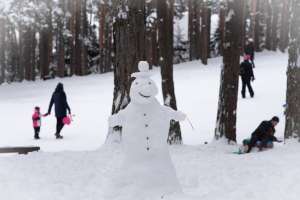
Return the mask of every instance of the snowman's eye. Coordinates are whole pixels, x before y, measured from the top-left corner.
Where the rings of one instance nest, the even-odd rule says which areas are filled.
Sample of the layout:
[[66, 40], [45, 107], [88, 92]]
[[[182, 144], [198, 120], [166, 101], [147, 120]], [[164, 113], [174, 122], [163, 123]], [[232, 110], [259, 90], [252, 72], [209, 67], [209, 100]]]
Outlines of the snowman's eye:
[[153, 83], [149, 82], [147, 83], [150, 85]]

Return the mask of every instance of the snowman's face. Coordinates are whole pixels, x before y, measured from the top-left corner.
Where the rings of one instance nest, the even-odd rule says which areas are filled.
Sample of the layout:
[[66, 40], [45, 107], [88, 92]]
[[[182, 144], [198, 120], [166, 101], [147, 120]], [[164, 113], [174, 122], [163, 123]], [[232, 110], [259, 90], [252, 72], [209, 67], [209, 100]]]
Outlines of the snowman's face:
[[142, 104], [146, 104], [152, 102], [155, 98], [155, 97], [158, 93], [158, 89], [155, 83], [151, 79], [147, 78], [136, 78], [138, 79], [134, 80], [131, 86], [130, 93], [130, 97], [132, 101], [138, 103]]

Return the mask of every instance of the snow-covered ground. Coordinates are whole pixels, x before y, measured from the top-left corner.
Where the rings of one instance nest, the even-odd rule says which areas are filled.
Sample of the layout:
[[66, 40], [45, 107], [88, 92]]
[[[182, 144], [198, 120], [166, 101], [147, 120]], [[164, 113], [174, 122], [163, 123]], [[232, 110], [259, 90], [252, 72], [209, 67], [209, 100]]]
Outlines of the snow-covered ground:
[[[111, 177], [115, 172], [121, 159], [121, 154], [118, 145], [112, 146], [101, 146], [105, 140], [107, 132], [107, 119], [110, 113], [112, 101], [113, 75], [109, 74], [53, 80], [45, 82], [39, 81], [31, 83], [18, 83], [0, 86], [0, 146], [39, 145], [43, 151], [25, 156], [0, 156], [0, 199], [15, 200], [19, 199], [30, 200], [50, 199], [63, 200], [90, 200], [103, 199], [104, 189]], [[237, 156], [231, 153], [238, 147], [213, 143], [203, 145], [204, 141], [212, 142], [216, 120], [221, 58], [211, 59], [209, 66], [202, 66], [199, 61], [176, 65], [174, 77], [178, 108], [187, 114], [194, 126], [194, 131], [188, 122], [183, 122], [181, 126], [185, 145], [170, 148], [179, 179], [186, 193], [206, 200], [224, 199], [237, 200], [286, 199], [292, 200], [300, 197], [300, 162], [299, 157], [300, 145], [291, 141], [285, 145], [277, 144], [274, 150]], [[283, 105], [285, 100], [287, 54], [265, 52], [257, 55], [255, 72], [256, 80], [253, 85], [255, 90], [255, 98], [239, 99], [238, 109], [237, 132], [239, 142], [244, 138], [249, 136], [261, 121], [277, 115], [282, 119], [277, 128], [276, 136], [282, 137], [284, 129]], [[44, 119], [41, 134], [42, 141], [33, 141], [33, 131], [31, 125], [31, 116], [34, 106], [38, 105], [42, 107], [42, 112], [46, 112], [51, 94], [59, 81], [64, 83], [69, 103], [75, 116], [73, 124], [69, 127], [65, 127], [62, 133], [66, 138], [60, 141], [54, 140], [55, 122], [53, 115]], [[161, 80], [158, 69], [156, 69], [155, 81], [159, 86]], [[162, 101], [161, 92], [158, 98]]]

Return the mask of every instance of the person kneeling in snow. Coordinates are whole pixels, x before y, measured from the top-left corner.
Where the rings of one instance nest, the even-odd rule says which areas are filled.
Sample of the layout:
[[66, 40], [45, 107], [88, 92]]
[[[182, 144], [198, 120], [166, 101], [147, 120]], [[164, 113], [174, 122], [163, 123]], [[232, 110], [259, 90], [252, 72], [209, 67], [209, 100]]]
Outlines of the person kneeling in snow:
[[279, 122], [279, 118], [275, 116], [269, 121], [263, 121], [254, 132], [253, 132], [251, 137], [250, 140], [245, 140], [244, 139], [243, 144], [245, 148], [245, 152], [250, 153], [253, 147], [258, 147], [260, 151], [264, 149], [262, 148], [273, 148], [273, 142], [281, 142], [283, 141], [279, 140], [274, 136], [275, 132], [275, 128], [276, 126]]

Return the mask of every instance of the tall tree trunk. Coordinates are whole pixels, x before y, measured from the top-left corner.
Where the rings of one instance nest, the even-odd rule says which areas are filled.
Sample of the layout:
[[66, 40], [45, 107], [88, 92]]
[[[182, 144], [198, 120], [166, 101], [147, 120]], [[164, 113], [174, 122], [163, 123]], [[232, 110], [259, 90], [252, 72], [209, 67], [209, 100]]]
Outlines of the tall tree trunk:
[[75, 0], [75, 13], [74, 11], [75, 17], [75, 34], [75, 44], [74, 55], [75, 53], [74, 61], [74, 65], [75, 75], [79, 75], [77, 76], [83, 75], [82, 64], [82, 50], [81, 33], [82, 25], [81, 27], [82, 17], [82, 0]]
[[259, 0], [251, 0], [250, 3], [250, 14], [251, 18], [250, 31], [249, 37], [253, 39], [254, 41], [255, 35], [255, 29], [256, 25], [257, 9], [258, 2], [257, 1]]
[[290, 22], [289, 24], [290, 9], [289, 11], [290, 5], [290, 1], [292, 0], [283, 0], [282, 4], [283, 4], [282, 8], [281, 17], [280, 37], [280, 40], [279, 47], [282, 52], [285, 52], [285, 50], [288, 46], [289, 40], [289, 28]]
[[49, 75], [50, 71], [50, 67], [52, 51], [52, 30], [48, 28], [45, 29], [44, 29], [40, 32], [39, 49], [39, 55], [40, 73], [41, 79], [43, 79]]
[[189, 43], [190, 47], [189, 48], [189, 59], [190, 61], [200, 59], [201, 57], [201, 43], [200, 39], [201, 35], [200, 28], [200, 17], [201, 19], [200, 10], [201, 12], [200, 5], [204, 2], [197, 0], [188, 0], [188, 7], [189, 11], [188, 18], [188, 27]]
[[129, 21], [130, 25], [129, 26], [131, 41], [130, 45], [132, 45], [131, 49], [132, 57], [131, 57], [134, 68], [133, 71], [137, 71], [138, 62], [142, 60], [146, 60], [146, 45], [145, 47], [146, 41], [146, 26], [145, 5], [145, 0], [128, 0], [129, 12]]
[[123, 10], [119, 10], [115, 13], [123, 12], [126, 13], [126, 16], [116, 16], [116, 20], [114, 24], [115, 65], [114, 66], [114, 98], [112, 110], [112, 114], [119, 112], [122, 109], [126, 107], [130, 100], [129, 96], [129, 92], [132, 80], [131, 75], [132, 73], [137, 71], [138, 61], [146, 59], [145, 58], [145, 2], [136, 0], [128, 0], [129, 9], [128, 14], [125, 6], [127, 6], [126, 2], [121, 2], [116, 6]]
[[300, 47], [300, 2], [297, 0], [292, 0], [291, 26], [290, 42], [289, 51], [289, 62], [287, 76], [287, 101], [286, 118], [285, 137], [287, 138], [294, 137], [298, 137], [300, 142], [300, 62], [299, 57]]
[[201, 15], [202, 22], [201, 25], [201, 49], [202, 47], [201, 57], [202, 63], [206, 65], [208, 64], [208, 59], [210, 56], [210, 32], [211, 14], [211, 10], [209, 7], [208, 2], [203, 2], [202, 6]]
[[266, 8], [265, 6], [266, 12], [265, 11], [266, 15], [266, 33], [265, 46], [267, 50], [271, 50], [272, 42], [272, 11], [273, 13], [272, 7], [270, 1], [266, 1], [265, 4]]
[[262, 8], [262, 0], [257, 0], [256, 5], [255, 23], [254, 32], [254, 47], [255, 51], [259, 51], [258, 52], [262, 51], [262, 22], [261, 24], [262, 16], [262, 12], [261, 14]]
[[0, 28], [1, 26], [0, 33], [0, 84], [1, 84], [5, 81], [6, 61], [5, 57], [6, 41], [6, 26], [5, 19], [1, 19], [0, 17]]
[[[220, 48], [219, 46], [220, 55], [223, 56], [223, 52], [224, 50], [223, 46], [224, 42], [225, 28], [225, 20], [226, 10], [224, 2], [222, 1], [220, 4], [219, 22], [220, 39]], [[244, 32], [243, 36], [245, 34]]]
[[99, 63], [99, 71], [100, 73], [104, 73], [106, 68], [105, 63], [105, 27], [106, 23], [105, 19], [107, 15], [107, 6], [106, 2], [103, 1], [103, 2], [99, 4], [99, 52], [100, 56]]
[[272, 0], [272, 24], [271, 31], [272, 29], [271, 36], [271, 49], [272, 51], [276, 51], [278, 46], [278, 29], [279, 13], [279, 0]]
[[[57, 42], [58, 40], [57, 49], [57, 75], [60, 77], [64, 77], [65, 73], [65, 41], [64, 37], [65, 21], [65, 15], [61, 15], [58, 17], [57, 26], [58, 31], [57, 36]], [[66, 4], [65, 0], [62, 0], [59, 2], [59, 6], [60, 8], [63, 12], [64, 14], [66, 11]]]
[[236, 120], [237, 104], [238, 94], [239, 72], [239, 62], [242, 44], [241, 36], [238, 30], [241, 30], [243, 26], [243, 12], [244, 0], [227, 0], [226, 21], [225, 28], [224, 49], [223, 62], [223, 66], [221, 72], [221, 76], [220, 89], [218, 110], [217, 119], [217, 124], [215, 132], [215, 139], [225, 138], [229, 141], [236, 141]]
[[[158, 18], [159, 42], [160, 55], [162, 83], [162, 91], [165, 105], [177, 110], [176, 100], [174, 88], [173, 75], [173, 24], [174, 0], [158, 0], [157, 14]], [[180, 127], [180, 123], [172, 121], [170, 128], [168, 142], [171, 144], [177, 143], [181, 143], [182, 139]]]

